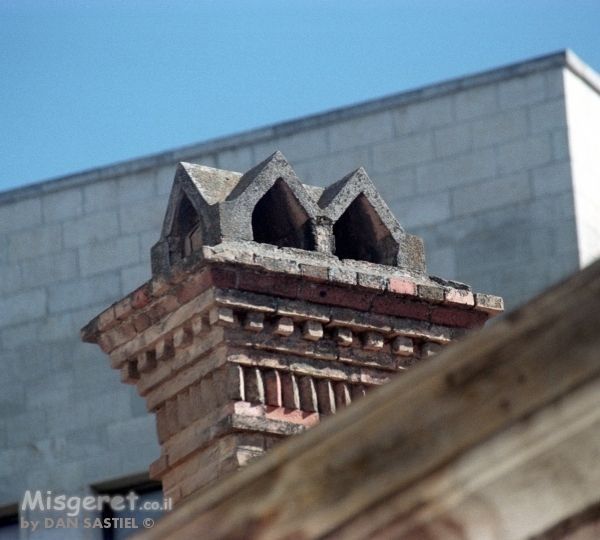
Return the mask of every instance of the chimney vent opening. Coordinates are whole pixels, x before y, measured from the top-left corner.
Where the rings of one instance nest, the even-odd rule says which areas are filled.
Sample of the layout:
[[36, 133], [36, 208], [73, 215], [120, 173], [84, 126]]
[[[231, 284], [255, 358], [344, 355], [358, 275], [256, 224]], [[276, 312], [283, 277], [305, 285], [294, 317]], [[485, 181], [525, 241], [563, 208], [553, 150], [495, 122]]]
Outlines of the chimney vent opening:
[[253, 239], [257, 242], [275, 245], [279, 247], [292, 247], [310, 251], [314, 251], [314, 241], [311, 229], [311, 223], [309, 217], [287, 184], [280, 178], [275, 183], [263, 196], [256, 205], [252, 214], [252, 223]]
[[193, 251], [202, 246], [202, 235], [201, 226], [198, 214], [186, 194], [182, 192], [181, 200], [178, 207], [170, 240], [171, 264], [187, 256]]
[[377, 212], [367, 198], [361, 193], [348, 207], [333, 226], [333, 232], [335, 239], [335, 253], [338, 258], [358, 260], [393, 266], [397, 266], [397, 257], [399, 246]]

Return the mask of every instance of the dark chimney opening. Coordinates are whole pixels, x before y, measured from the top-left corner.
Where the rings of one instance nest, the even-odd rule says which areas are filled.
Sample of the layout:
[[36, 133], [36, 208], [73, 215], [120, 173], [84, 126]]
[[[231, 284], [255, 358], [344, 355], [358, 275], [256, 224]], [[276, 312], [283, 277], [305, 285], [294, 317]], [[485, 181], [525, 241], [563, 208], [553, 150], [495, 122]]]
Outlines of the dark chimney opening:
[[282, 179], [278, 179], [257, 203], [252, 214], [252, 223], [253, 239], [257, 242], [275, 245], [279, 247], [292, 247], [310, 251], [314, 251], [314, 242], [309, 217], [289, 187]]
[[361, 193], [349, 206], [333, 226], [333, 231], [335, 239], [335, 253], [339, 259], [352, 259], [393, 266], [397, 266], [397, 256], [399, 245], [394, 239], [391, 233], [366, 197]]

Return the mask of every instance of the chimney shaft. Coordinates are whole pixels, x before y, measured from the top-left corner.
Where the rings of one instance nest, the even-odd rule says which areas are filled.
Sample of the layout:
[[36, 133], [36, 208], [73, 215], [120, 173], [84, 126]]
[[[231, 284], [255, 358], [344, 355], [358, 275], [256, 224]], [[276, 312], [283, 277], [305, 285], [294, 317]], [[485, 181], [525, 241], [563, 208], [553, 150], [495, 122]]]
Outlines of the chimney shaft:
[[244, 175], [182, 163], [177, 171], [161, 237], [152, 250], [153, 279], [99, 315], [81, 330], [84, 341], [97, 343], [110, 357], [110, 367], [120, 370], [122, 382], [135, 385], [156, 417], [161, 456], [150, 468], [151, 477], [162, 480], [165, 495], [177, 503], [205, 485], [269, 449], [285, 436], [299, 433], [416, 362], [423, 361], [470, 329], [478, 328], [503, 309], [501, 298], [473, 292], [464, 284], [427, 277], [421, 240], [404, 232], [361, 168], [326, 189], [302, 185], [279, 152]]

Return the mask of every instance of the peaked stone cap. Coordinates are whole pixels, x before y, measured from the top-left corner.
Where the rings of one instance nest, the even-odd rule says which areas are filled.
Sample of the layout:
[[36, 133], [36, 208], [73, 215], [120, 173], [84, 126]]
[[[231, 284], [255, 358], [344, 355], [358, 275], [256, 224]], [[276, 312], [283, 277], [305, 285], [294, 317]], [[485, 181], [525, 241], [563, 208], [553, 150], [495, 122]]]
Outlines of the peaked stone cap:
[[325, 189], [302, 184], [282, 154], [277, 151], [268, 158], [244, 174], [185, 163], [179, 164], [171, 193], [160, 239], [152, 250], [152, 267], [154, 275], [164, 274], [177, 262], [203, 246], [213, 246], [230, 241], [243, 241], [274, 245], [280, 248], [294, 248], [342, 259], [361, 261], [399, 268], [411, 276], [423, 276], [426, 271], [422, 239], [405, 233], [362, 167]]

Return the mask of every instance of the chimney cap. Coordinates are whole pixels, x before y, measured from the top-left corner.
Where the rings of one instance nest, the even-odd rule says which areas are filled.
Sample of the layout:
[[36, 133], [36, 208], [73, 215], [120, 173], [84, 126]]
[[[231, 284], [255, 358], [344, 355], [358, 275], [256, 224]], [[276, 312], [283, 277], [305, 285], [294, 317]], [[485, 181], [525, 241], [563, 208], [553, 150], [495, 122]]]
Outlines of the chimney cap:
[[405, 233], [362, 167], [325, 188], [302, 184], [282, 153], [277, 151], [244, 174], [181, 162], [177, 169], [165, 217], [160, 239], [152, 249], [152, 267], [154, 275], [166, 273], [172, 265], [204, 246], [215, 246], [227, 241], [255, 242], [316, 252], [340, 259], [349, 259], [402, 268], [412, 275], [424, 275], [426, 271], [422, 239]]

